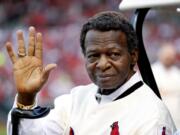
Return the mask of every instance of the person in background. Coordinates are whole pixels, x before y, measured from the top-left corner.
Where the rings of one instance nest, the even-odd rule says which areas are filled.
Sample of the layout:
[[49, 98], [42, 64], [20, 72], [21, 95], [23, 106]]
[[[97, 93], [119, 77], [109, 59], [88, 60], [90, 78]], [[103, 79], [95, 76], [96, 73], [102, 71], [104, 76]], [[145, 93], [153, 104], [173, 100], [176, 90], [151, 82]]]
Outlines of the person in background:
[[[85, 60], [85, 67], [92, 82], [91, 84], [78, 86], [72, 89], [70, 94], [68, 94], [55, 98], [54, 107], [47, 116], [41, 119], [35, 119], [31, 120], [25, 119], [21, 119], [19, 127], [19, 135], [104, 135], [136, 135], [164, 135], [166, 134], [171, 135], [177, 130], [166, 107], [160, 99], [155, 94], [150, 87], [145, 84], [134, 68], [138, 59], [138, 43], [136, 34], [132, 26], [121, 13], [113, 11], [104, 11], [96, 14], [85, 22], [82, 28], [80, 38], [80, 44]], [[38, 93], [46, 82], [50, 73], [57, 65], [55, 64], [50, 64], [44, 67], [43, 66], [42, 56], [43, 52], [42, 41], [42, 34], [36, 32], [34, 27], [29, 27], [29, 45], [26, 53], [25, 44], [22, 31], [17, 31], [18, 46], [19, 44], [17, 56], [13, 50], [11, 41], [6, 43], [7, 51], [13, 64], [13, 71], [17, 92], [14, 103], [14, 107], [26, 110], [31, 110], [38, 104], [36, 99]], [[12, 135], [11, 114], [10, 110], [7, 127], [8, 135]]]
[[175, 48], [172, 43], [163, 43], [158, 53], [158, 59], [153, 65], [152, 63], [152, 68], [154, 75], [156, 81], [162, 97], [163, 102], [166, 104], [174, 120], [177, 127], [178, 128], [180, 128], [180, 114], [179, 116], [180, 108], [180, 71], [178, 67], [176, 65], [176, 55], [177, 53]]

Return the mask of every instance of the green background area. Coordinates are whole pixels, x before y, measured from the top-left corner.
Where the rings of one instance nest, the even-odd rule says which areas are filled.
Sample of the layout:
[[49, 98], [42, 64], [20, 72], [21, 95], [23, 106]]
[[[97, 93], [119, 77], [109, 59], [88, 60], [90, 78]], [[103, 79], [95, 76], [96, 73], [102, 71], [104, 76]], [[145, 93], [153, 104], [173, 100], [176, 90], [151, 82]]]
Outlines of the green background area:
[[5, 125], [1, 125], [0, 123], [0, 135], [6, 135], [6, 129]]

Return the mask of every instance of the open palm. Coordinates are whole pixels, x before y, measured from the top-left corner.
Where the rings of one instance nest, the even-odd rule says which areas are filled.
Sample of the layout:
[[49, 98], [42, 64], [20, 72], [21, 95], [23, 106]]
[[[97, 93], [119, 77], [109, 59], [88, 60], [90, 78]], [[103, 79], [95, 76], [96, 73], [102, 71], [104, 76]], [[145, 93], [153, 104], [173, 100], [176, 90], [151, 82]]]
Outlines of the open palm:
[[42, 65], [40, 60], [35, 57], [31, 56], [26, 56], [22, 58], [17, 60], [15, 64], [14, 62], [14, 67], [13, 71], [16, 85], [19, 92], [37, 92], [40, 88], [41, 86], [43, 81], [41, 75], [42, 77], [42, 72], [43, 70]]
[[56, 67], [56, 64], [49, 64], [44, 68], [43, 69], [42, 54], [43, 54], [42, 47], [42, 35], [41, 33], [37, 33], [37, 35], [34, 27], [30, 27], [29, 30], [29, 41], [27, 55], [23, 36], [23, 33], [20, 29], [17, 33], [18, 49], [18, 56], [16, 56], [12, 48], [12, 44], [11, 42], [7, 42], [6, 45], [7, 51], [11, 60], [13, 64], [13, 71], [16, 87], [19, 94], [30, 95], [30, 96], [36, 94], [40, 89], [46, 81], [48, 78], [50, 71]]

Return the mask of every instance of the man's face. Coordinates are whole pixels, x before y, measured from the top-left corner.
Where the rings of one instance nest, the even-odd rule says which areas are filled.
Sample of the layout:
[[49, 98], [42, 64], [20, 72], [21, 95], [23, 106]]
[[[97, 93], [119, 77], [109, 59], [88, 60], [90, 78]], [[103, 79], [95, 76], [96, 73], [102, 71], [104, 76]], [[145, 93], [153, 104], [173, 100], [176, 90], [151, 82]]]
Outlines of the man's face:
[[94, 83], [100, 87], [100, 89], [105, 90], [111, 90], [115, 89], [119, 87], [130, 78], [133, 74], [133, 70], [131, 67], [131, 65], [136, 63], [137, 59], [137, 51], [132, 51], [132, 53], [128, 52], [126, 36], [123, 32], [119, 31], [109, 31], [103, 32], [94, 30], [90, 30], [86, 35], [85, 44], [85, 52], [86, 66], [89, 76]]

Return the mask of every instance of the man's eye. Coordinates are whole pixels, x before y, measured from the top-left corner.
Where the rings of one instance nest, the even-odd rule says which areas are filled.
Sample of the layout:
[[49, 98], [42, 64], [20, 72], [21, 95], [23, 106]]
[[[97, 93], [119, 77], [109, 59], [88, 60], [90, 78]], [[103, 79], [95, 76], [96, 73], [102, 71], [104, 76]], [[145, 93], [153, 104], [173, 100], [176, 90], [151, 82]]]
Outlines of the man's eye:
[[121, 54], [119, 53], [111, 53], [110, 56], [112, 59], [119, 58]]
[[111, 56], [120, 56], [120, 53], [111, 53]]
[[91, 54], [87, 56], [87, 58], [89, 62], [93, 62], [98, 59], [99, 55], [97, 54]]
[[98, 54], [92, 54], [88, 55], [88, 58], [94, 58], [98, 57]]

